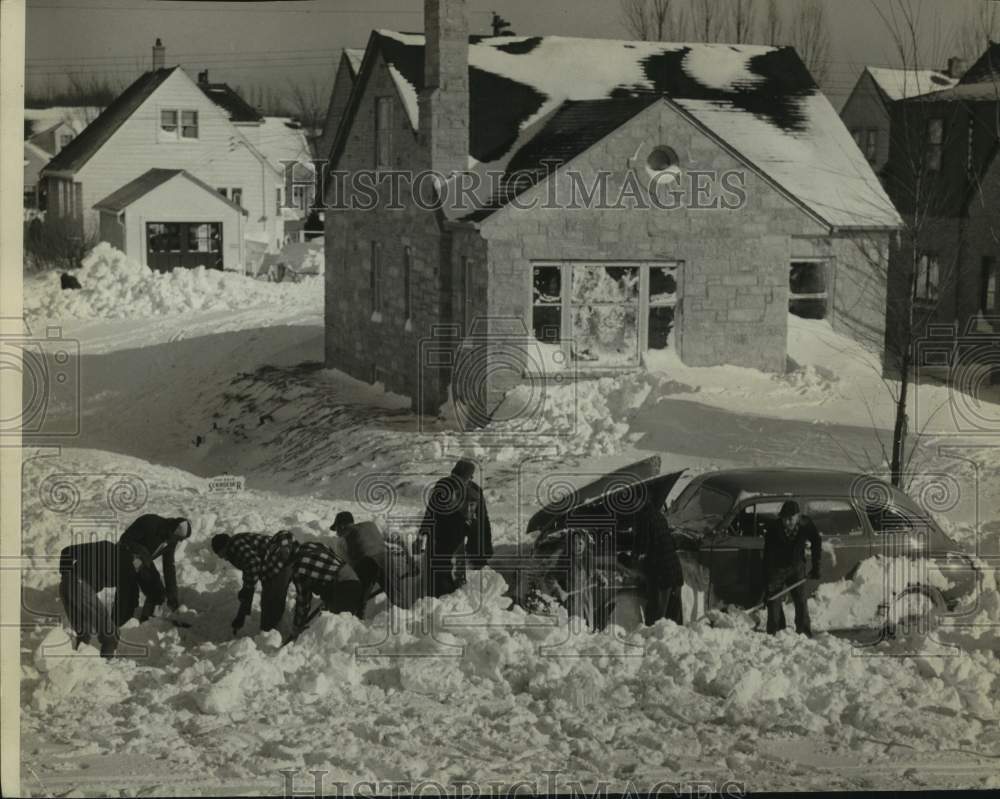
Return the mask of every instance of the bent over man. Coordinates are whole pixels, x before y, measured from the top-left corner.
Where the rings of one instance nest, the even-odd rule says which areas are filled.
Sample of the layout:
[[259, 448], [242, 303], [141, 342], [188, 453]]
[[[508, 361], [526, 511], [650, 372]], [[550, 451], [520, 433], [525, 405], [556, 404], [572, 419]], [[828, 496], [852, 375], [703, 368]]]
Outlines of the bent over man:
[[[242, 572], [242, 586], [238, 593], [239, 607], [236, 615], [231, 624], [234, 636], [242, 628], [251, 610], [257, 582], [261, 582], [261, 630], [269, 630], [276, 626], [284, 609], [284, 597], [290, 577], [286, 567], [295, 541], [289, 532], [281, 531], [273, 535], [253, 533], [239, 533], [232, 536], [221, 534], [213, 536], [211, 546], [216, 555], [230, 563]], [[276, 611], [277, 600], [280, 595], [280, 612]]]
[[820, 579], [821, 550], [821, 537], [815, 525], [809, 517], [802, 514], [798, 502], [789, 499], [780, 507], [778, 524], [769, 526], [766, 531], [763, 555], [764, 587], [767, 604], [767, 633], [773, 634], [785, 628], [786, 622], [782, 605], [784, 597], [772, 598], [786, 588], [794, 585], [790, 592], [795, 608], [795, 622], [796, 632], [811, 637], [812, 633], [805, 586], [806, 572], [805, 547], [809, 544], [812, 564], [807, 578], [815, 580]]
[[[185, 518], [166, 518], [150, 513], [137, 518], [125, 531], [120, 538], [118, 544], [133, 557], [133, 563], [141, 563], [136, 569], [136, 579], [127, 579], [119, 582], [115, 602], [120, 611], [119, 618], [127, 619], [132, 616], [139, 600], [140, 589], [145, 598], [139, 621], [148, 619], [165, 599], [172, 611], [179, 608], [178, 588], [176, 576], [175, 553], [177, 545], [191, 536], [191, 523]], [[163, 570], [162, 580], [155, 563], [156, 558], [162, 558]]]
[[318, 595], [322, 602], [323, 609], [334, 613], [349, 612], [359, 616], [363, 598], [361, 581], [348, 563], [340, 558], [327, 546], [313, 541], [295, 545], [289, 564], [291, 580], [296, 590], [296, 602], [294, 612], [292, 637], [298, 636], [308, 621], [313, 594]]

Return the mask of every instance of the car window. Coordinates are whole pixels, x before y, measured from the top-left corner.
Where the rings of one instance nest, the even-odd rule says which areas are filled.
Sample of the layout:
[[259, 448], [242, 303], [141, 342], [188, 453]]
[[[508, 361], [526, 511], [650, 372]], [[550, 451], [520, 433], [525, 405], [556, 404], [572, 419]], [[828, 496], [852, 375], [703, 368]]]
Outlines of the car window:
[[805, 503], [805, 512], [813, 521], [821, 536], [860, 536], [865, 534], [861, 520], [854, 506], [846, 500], [830, 499], [810, 500]]
[[918, 532], [927, 532], [928, 524], [912, 515], [894, 507], [885, 506], [874, 508], [867, 508], [866, 513], [874, 533], [878, 535]]
[[734, 498], [723, 492], [708, 486], [700, 485], [678, 504], [678, 508], [669, 516], [672, 526], [683, 529], [695, 531], [709, 531], [724, 518], [731, 508], [734, 502]]
[[737, 514], [730, 526], [729, 534], [741, 537], [749, 537], [764, 536], [769, 526], [777, 523], [780, 509], [784, 501], [766, 501], [749, 504], [743, 507]]

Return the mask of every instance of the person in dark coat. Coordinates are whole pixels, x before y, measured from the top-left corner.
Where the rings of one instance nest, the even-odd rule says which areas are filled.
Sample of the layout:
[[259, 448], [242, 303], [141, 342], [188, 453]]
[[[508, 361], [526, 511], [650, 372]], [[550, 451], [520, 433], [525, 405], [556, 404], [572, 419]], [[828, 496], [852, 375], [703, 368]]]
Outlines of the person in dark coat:
[[[126, 580], [118, 586], [116, 601], [127, 618], [131, 616], [138, 605], [140, 591], [146, 597], [140, 616], [140, 622], [148, 619], [165, 600], [171, 610], [177, 610], [179, 606], [178, 589], [176, 576], [175, 553], [177, 545], [191, 536], [191, 526], [188, 520], [180, 517], [166, 518], [153, 514], [146, 514], [136, 519], [125, 531], [120, 538], [118, 544], [140, 562], [135, 580]], [[155, 563], [156, 558], [162, 558], [163, 570], [162, 580]]]
[[595, 543], [586, 529], [571, 529], [566, 531], [563, 548], [544, 577], [541, 588], [542, 592], [557, 599], [566, 609], [568, 617], [582, 619], [589, 630], [599, 629], [603, 624], [603, 614], [595, 611], [603, 605], [599, 589], [607, 585], [607, 579], [595, 566]]
[[119, 589], [119, 582], [135, 579], [138, 571], [127, 552], [110, 541], [95, 541], [67, 546], [61, 550], [59, 566], [60, 574], [60, 598], [76, 637], [74, 649], [81, 644], [88, 644], [94, 635], [99, 640], [101, 656], [110, 657], [115, 653], [119, 642], [119, 627], [132, 614], [124, 615], [120, 604], [116, 602], [110, 611], [100, 599], [99, 592], [107, 588]]
[[[766, 529], [763, 556], [763, 580], [767, 613], [767, 633], [773, 634], [785, 628], [786, 622], [782, 605], [784, 597], [771, 599], [776, 593], [807, 578], [805, 548], [809, 544], [811, 555], [811, 568], [808, 573], [808, 579], [820, 580], [821, 537], [813, 521], [802, 513], [799, 504], [793, 500], [788, 500], [780, 507], [778, 524], [771, 524]], [[812, 637], [805, 582], [790, 590], [795, 609], [795, 625], [797, 633]]]
[[436, 483], [431, 493], [414, 551], [419, 552], [426, 536], [426, 562], [432, 596], [439, 597], [457, 590], [466, 580], [466, 563], [474, 569], [481, 569], [493, 554], [491, 526], [482, 489], [472, 478], [476, 467], [472, 462], [463, 459], [456, 464], [451, 474]]
[[679, 625], [683, 625], [683, 611], [681, 592], [684, 582], [683, 570], [674, 538], [661, 508], [665, 497], [650, 497], [635, 518], [631, 562], [640, 569], [646, 588], [645, 624], [652, 625], [661, 619], [670, 619]]
[[[396, 594], [394, 580], [386, 575], [389, 568], [385, 536], [375, 523], [371, 521], [356, 523], [351, 512], [342, 511], [337, 514], [331, 528], [345, 544], [347, 561], [358, 577], [362, 585], [361, 603], [358, 613], [363, 618], [365, 607], [375, 585], [380, 586], [389, 596], [391, 601]], [[397, 580], [400, 575], [393, 575]], [[393, 582], [392, 586], [387, 584]]]

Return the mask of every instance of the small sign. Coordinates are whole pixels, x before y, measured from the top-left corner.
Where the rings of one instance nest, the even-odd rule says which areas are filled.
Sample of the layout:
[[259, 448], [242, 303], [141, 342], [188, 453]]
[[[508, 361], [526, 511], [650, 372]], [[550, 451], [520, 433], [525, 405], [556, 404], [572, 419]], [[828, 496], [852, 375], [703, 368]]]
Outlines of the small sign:
[[208, 494], [235, 494], [243, 492], [245, 485], [245, 478], [242, 476], [230, 475], [221, 475], [208, 479]]

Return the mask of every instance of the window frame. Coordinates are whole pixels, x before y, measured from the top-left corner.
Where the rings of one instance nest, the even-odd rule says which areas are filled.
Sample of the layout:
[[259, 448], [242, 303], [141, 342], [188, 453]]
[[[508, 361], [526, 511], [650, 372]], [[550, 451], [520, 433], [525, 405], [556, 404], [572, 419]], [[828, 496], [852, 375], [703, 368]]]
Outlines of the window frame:
[[374, 150], [374, 166], [377, 171], [392, 169], [392, 122], [393, 118], [392, 97], [388, 95], [374, 97], [374, 131], [375, 135]]
[[[916, 303], [927, 305], [931, 305], [939, 301], [941, 288], [940, 279], [940, 259], [937, 252], [927, 251], [919, 254], [915, 268], [916, 272], [913, 283], [913, 295], [912, 300]], [[931, 277], [931, 264], [935, 267], [937, 279], [934, 285], [934, 296], [930, 296]], [[922, 268], [921, 264], [926, 261], [926, 268]], [[921, 290], [921, 282], [925, 283]], [[923, 280], [920, 279], [923, 272]]]
[[[680, 332], [684, 292], [684, 275], [686, 263], [683, 259], [660, 259], [647, 261], [603, 259], [539, 259], [530, 261], [527, 276], [526, 327], [531, 333], [532, 341], [540, 341], [534, 337], [534, 276], [536, 268], [557, 267], [560, 271], [560, 312], [559, 345], [562, 351], [565, 363], [575, 363], [574, 369], [579, 373], [619, 373], [624, 370], [646, 367], [648, 353], [662, 351], [649, 349], [650, 279], [650, 270], [654, 268], [669, 268], [674, 270], [676, 286], [676, 300], [674, 304], [674, 349], [680, 351]], [[572, 269], [577, 266], [589, 267], [637, 268], [639, 272], [637, 333], [638, 337], [638, 355], [636, 363], [627, 365], [605, 364], [594, 364], [584, 361], [574, 362], [570, 350], [572, 339], [573, 310], [572, 293]]]
[[865, 144], [864, 153], [869, 163], [874, 163], [878, 160], [879, 135], [879, 128], [868, 128], [865, 132]]
[[[980, 262], [981, 278], [980, 311], [987, 314], [996, 314], [1000, 309], [1000, 272], [996, 258], [992, 255], [983, 255]], [[993, 303], [989, 302], [990, 293], [993, 297]], [[992, 282], [992, 289], [989, 287]]]
[[243, 191], [242, 187], [229, 187], [229, 197], [230, 201], [242, 209], [245, 207], [242, 202], [243, 198]]
[[[801, 302], [822, 300], [826, 309], [823, 319], [831, 319], [833, 310], [832, 303], [833, 293], [832, 289], [833, 279], [833, 262], [831, 258], [811, 256], [809, 257], [792, 257], [789, 262], [789, 290], [788, 295], [789, 313], [792, 313], [791, 306], [793, 301]], [[815, 264], [821, 269], [823, 277], [824, 291], [815, 293], [803, 294], [793, 294], [791, 288], [791, 273], [796, 264]]]
[[[198, 109], [189, 107], [167, 106], [160, 106], [157, 110], [157, 142], [200, 142], [200, 115]], [[194, 126], [189, 125], [186, 127], [194, 127], [195, 136], [184, 135], [184, 114], [194, 114]], [[166, 129], [163, 124], [163, 114], [174, 114], [173, 130]]]
[[370, 246], [369, 281], [369, 286], [371, 317], [371, 321], [380, 322], [382, 318], [383, 291], [382, 282], [382, 244], [376, 240], [372, 240]]
[[[934, 117], [927, 118], [925, 130], [925, 164], [928, 171], [941, 173], [943, 166], [944, 142], [946, 137], [944, 117]], [[932, 132], [937, 128], [938, 136], [933, 136]]]

